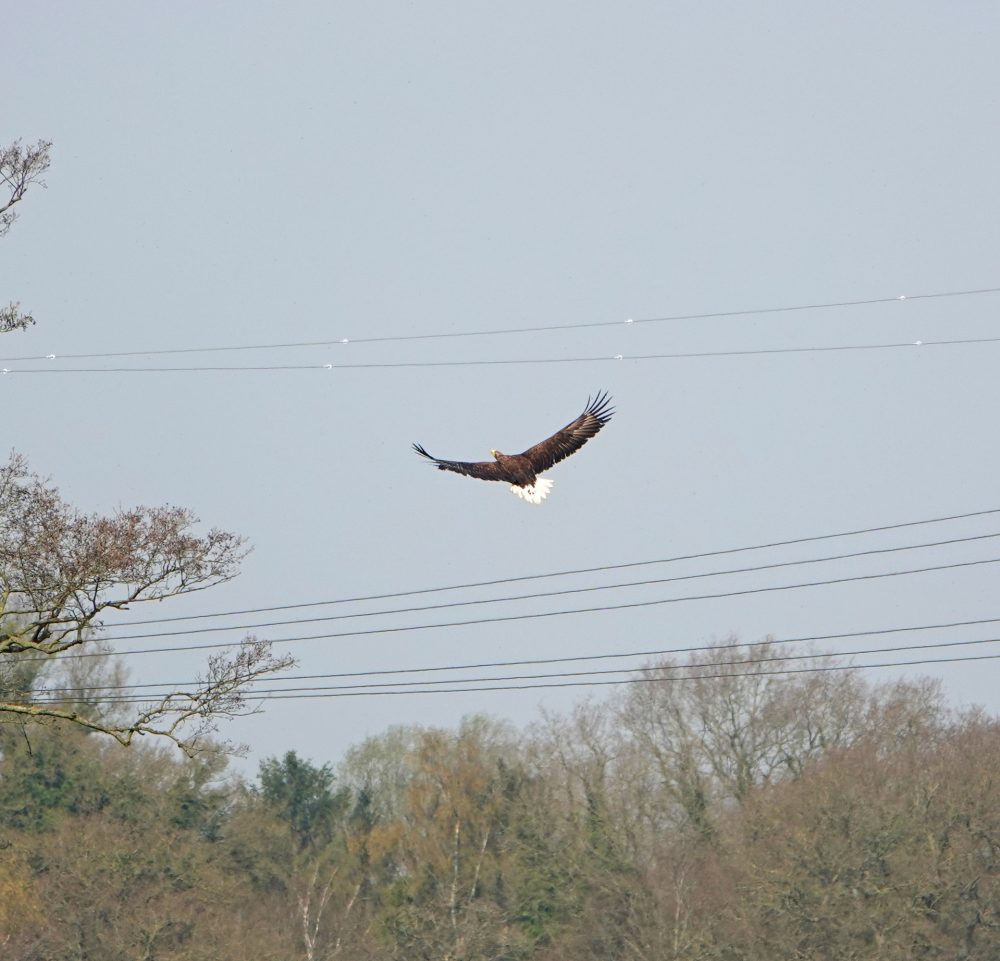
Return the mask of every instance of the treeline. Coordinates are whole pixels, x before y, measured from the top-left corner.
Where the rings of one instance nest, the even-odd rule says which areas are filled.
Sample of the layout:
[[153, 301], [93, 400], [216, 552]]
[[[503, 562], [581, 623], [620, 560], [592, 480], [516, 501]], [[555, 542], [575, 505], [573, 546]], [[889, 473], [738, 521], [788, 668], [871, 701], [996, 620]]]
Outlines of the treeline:
[[664, 678], [660, 662], [612, 697], [518, 730], [487, 717], [470, 717], [457, 730], [399, 727], [354, 746], [338, 764], [308, 762], [294, 751], [263, 762], [252, 785], [229, 776], [221, 755], [185, 759], [177, 752], [117, 744], [69, 725], [0, 725], [0, 956], [7, 961], [228, 961], [405, 959], [409, 961], [606, 961], [830, 959], [990, 959], [1000, 958], [1000, 725], [977, 713], [951, 713], [932, 681], [872, 684], [853, 671], [780, 675], [782, 652], [720, 647], [709, 660], [729, 666], [708, 671], [688, 665]]

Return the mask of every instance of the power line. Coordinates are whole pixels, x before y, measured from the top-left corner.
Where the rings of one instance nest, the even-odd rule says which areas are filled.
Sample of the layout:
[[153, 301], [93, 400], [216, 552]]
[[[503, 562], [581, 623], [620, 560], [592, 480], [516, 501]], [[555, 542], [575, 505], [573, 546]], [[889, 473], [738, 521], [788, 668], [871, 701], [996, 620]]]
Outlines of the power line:
[[[615, 658], [619, 659], [744, 649], [769, 648], [797, 643], [939, 629], [998, 622], [1000, 617], [936, 625], [926, 625], [782, 639], [771, 638], [754, 642], [734, 642], [625, 653], [445, 666], [356, 672], [297, 675], [284, 675], [271, 680], [284, 684], [291, 681], [312, 680], [340, 680], [350, 678], [395, 676], [423, 673], [520, 666], [533, 666]], [[478, 683], [502, 680], [515, 680], [607, 675], [649, 669], [689, 670], [722, 665], [751, 664], [835, 656], [844, 657], [882, 653], [1000, 643], [1000, 637], [958, 641], [946, 641], [831, 653], [787, 654], [745, 660], [649, 667], [627, 667], [551, 673], [480, 678], [433, 679], [407, 682], [393, 681], [355, 685], [330, 686], [316, 689], [323, 690], [432, 685], [446, 683]], [[181, 688], [196, 685], [199, 681], [184, 681], [119, 684], [97, 684], [88, 686], [66, 687], [60, 686], [49, 693], [53, 697], [69, 694], [155, 688]], [[267, 689], [275, 691], [308, 690], [313, 688], [281, 688]], [[138, 699], [164, 696], [156, 693], [132, 696]]]
[[[631, 673], [637, 668], [607, 668], [579, 671], [469, 678], [458, 678], [451, 681], [431, 680], [420, 680], [294, 688], [280, 687], [263, 689], [251, 693], [255, 697], [263, 694], [321, 690], [329, 691], [392, 688], [418, 688], [447, 683], [475, 684], [508, 681], [548, 680], [560, 678], [603, 676], [611, 674]], [[911, 645], [901, 645], [844, 652], [834, 655], [827, 653], [815, 653], [795, 655], [778, 655], [766, 657], [663, 666], [649, 665], [637, 669], [645, 672], [684, 671], [729, 666], [745, 666], [787, 661], [812, 660], [834, 656], [841, 657], [868, 656], [875, 654], [1000, 643], [1000, 638], [993, 638]]]
[[626, 355], [622, 354], [589, 356], [440, 361], [417, 361], [309, 364], [151, 367], [7, 368], [2, 368], [0, 374], [101, 374], [124, 373], [197, 373], [305, 371], [462, 367], [562, 364], [633, 361], [645, 361], [837, 352], [844, 352], [994, 344], [1000, 343], [1000, 337], [926, 340], [880, 343], [731, 350]]
[[[422, 695], [601, 686], [646, 683], [673, 683], [728, 678], [790, 675], [880, 668], [983, 661], [1000, 659], [1000, 654], [970, 655], [862, 664], [842, 664], [795, 668], [782, 668], [767, 671], [727, 672], [708, 674], [681, 674], [669, 676], [644, 676], [615, 679], [560, 681], [545, 681], [539, 684], [510, 684], [454, 688], [430, 688], [396, 684], [392, 689], [363, 685], [324, 688], [278, 689], [248, 694], [249, 698], [257, 701], [418, 694]], [[730, 664], [752, 664], [809, 658], [831, 657], [828, 653], [699, 665], [679, 665], [670, 669], [681, 671]], [[101, 698], [110, 703], [139, 703], [162, 699], [169, 694], [155, 695], [124, 695]], [[847, 656], [897, 650], [928, 649], [945, 645], [931, 645], [878, 649], [868, 651], [848, 652]], [[32, 703], [57, 703], [65, 698], [54, 696], [33, 699]], [[954, 644], [993, 643], [1000, 642], [1000, 637], [980, 641], [958, 642]], [[666, 670], [662, 668], [651, 668], [647, 670]], [[507, 680], [502, 678], [485, 680]]]
[[131, 628], [142, 625], [218, 618], [322, 606], [337, 605], [510, 584], [522, 582], [595, 573], [687, 561], [867, 534], [994, 515], [1000, 513], [1000, 508], [996, 508], [845, 531], [775, 541], [753, 545], [694, 553], [663, 558], [557, 571], [441, 586], [282, 605], [201, 614], [134, 620], [125, 625], [113, 625]]
[[[675, 597], [590, 607], [489, 617], [469, 620], [389, 627], [268, 639], [269, 643], [276, 644], [315, 640], [329, 640], [447, 628], [473, 626], [490, 623], [500, 623], [560, 616], [640, 608], [692, 601], [709, 600], [872, 580], [1000, 563], [999, 557], [912, 569], [805, 582], [716, 593]], [[221, 643], [181, 645], [125, 651], [96, 651], [67, 655], [63, 658], [122, 656], [195, 650], [202, 651], [239, 646], [240, 642], [219, 642]], [[45, 657], [29, 658], [23, 660], [49, 660]]]
[[642, 586], [650, 586], [720, 576], [757, 572], [801, 565], [828, 562], [904, 551], [924, 549], [996, 538], [1000, 536], [1000, 532], [984, 534], [924, 543], [866, 550], [822, 557], [780, 562], [718, 571], [703, 572], [612, 584], [598, 585], [491, 598], [481, 598], [375, 611], [361, 612], [223, 626], [197, 627], [130, 635], [110, 636], [108, 640], [139, 640], [148, 638], [231, 631], [372, 617], [519, 601], [543, 599], [560, 596]]
[[344, 337], [324, 340], [141, 350], [61, 354], [29, 355], [0, 359], [0, 363], [64, 359], [93, 359], [119, 357], [154, 356], [336, 346], [359, 344], [451, 339], [614, 327], [630, 325], [715, 319], [887, 304], [926, 299], [953, 298], [998, 293], [1000, 287], [952, 291], [772, 307], [671, 315], [610, 321], [586, 322], [466, 331], [454, 331], [352, 338]]
[[303, 680], [349, 678], [438, 672], [579, 662], [586, 661], [664, 656], [725, 649], [750, 648], [779, 644], [783, 645], [921, 631], [980, 625], [1000, 622], [1000, 617], [934, 624], [783, 638], [769, 638], [763, 641], [749, 642], [736, 641], [724, 643], [655, 649], [618, 653], [603, 653], [599, 654], [472, 663], [418, 668], [403, 668], [307, 675], [284, 675], [281, 680]]
[[[474, 688], [357, 691], [322, 693], [269, 694], [260, 696], [260, 701], [301, 699], [442, 694], [545, 689], [575, 687], [588, 687], [648, 683], [675, 683], [679, 681], [707, 680], [758, 676], [759, 672], [744, 672], [740, 673], [722, 673], [664, 678], [635, 677], [616, 680], [575, 681], [491, 686]], [[829, 665], [807, 668], [793, 668], [766, 672], [775, 676], [898, 667], [994, 660], [1000, 659], [1000, 654], [989, 655], [953, 657], [934, 659], [922, 659], [854, 665]]]

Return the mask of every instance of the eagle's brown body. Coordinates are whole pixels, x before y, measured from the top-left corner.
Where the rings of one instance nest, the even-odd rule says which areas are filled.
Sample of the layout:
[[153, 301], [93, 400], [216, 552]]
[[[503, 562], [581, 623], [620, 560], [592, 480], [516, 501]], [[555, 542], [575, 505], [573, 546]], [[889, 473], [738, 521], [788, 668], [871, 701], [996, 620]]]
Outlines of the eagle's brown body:
[[537, 475], [530, 459], [523, 454], [519, 455], [507, 455], [497, 451], [494, 455], [496, 462], [504, 473], [505, 479], [509, 479], [513, 485], [525, 487], [534, 485]]
[[512, 491], [531, 503], [540, 503], [551, 489], [552, 480], [537, 478], [541, 473], [575, 452], [599, 432], [610, 419], [614, 411], [610, 406], [610, 396], [606, 393], [599, 393], [591, 403], [590, 398], [583, 413], [552, 436], [517, 455], [507, 455], [495, 450], [491, 452], [495, 460], [483, 462], [463, 462], [444, 460], [433, 457], [419, 444], [413, 445], [417, 453], [431, 461], [440, 469], [451, 471], [484, 480], [509, 482]]

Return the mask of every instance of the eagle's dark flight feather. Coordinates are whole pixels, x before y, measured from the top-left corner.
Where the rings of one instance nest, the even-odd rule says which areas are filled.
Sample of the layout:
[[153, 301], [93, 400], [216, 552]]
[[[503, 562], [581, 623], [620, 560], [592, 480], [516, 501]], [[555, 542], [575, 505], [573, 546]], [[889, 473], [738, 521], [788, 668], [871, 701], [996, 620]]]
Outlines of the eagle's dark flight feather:
[[592, 403], [588, 397], [587, 406], [581, 415], [547, 439], [535, 445], [522, 453], [530, 462], [536, 474], [543, 472], [577, 451], [590, 439], [594, 437], [609, 420], [614, 411], [610, 406], [611, 399], [606, 392], [597, 395]]
[[507, 479], [498, 461], [480, 462], [462, 462], [439, 459], [429, 454], [420, 444], [414, 444], [413, 448], [417, 453], [431, 461], [441, 470], [447, 470], [484, 480], [503, 481]]
[[609, 394], [599, 392], [593, 401], [589, 399], [582, 414], [550, 437], [517, 455], [506, 455], [498, 451], [493, 452], [495, 461], [465, 462], [444, 460], [433, 457], [419, 444], [413, 445], [415, 451], [435, 464], [438, 468], [489, 481], [503, 481], [511, 484], [511, 490], [532, 503], [539, 503], [546, 495], [551, 487], [551, 481], [545, 480], [536, 485], [537, 475], [574, 453], [601, 430], [614, 413]]

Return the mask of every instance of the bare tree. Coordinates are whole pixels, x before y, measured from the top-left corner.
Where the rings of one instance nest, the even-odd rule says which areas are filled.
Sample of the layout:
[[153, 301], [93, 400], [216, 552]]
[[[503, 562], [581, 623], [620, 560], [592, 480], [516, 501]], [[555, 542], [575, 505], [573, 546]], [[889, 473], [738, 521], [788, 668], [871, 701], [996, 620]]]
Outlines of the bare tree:
[[[6, 201], [0, 198], [0, 238], [7, 233], [17, 218], [16, 204], [20, 202], [31, 185], [45, 186], [42, 176], [49, 166], [51, 142], [39, 140], [33, 145], [23, 147], [19, 139], [7, 146], [0, 148], [0, 184], [9, 192]], [[21, 312], [18, 303], [12, 302], [8, 306], [0, 308], [0, 333], [25, 328], [35, 323], [31, 314]]]
[[[742, 803], [755, 787], [801, 777], [809, 765], [831, 752], [865, 741], [877, 743], [884, 751], [946, 720], [940, 687], [932, 683], [900, 681], [873, 686], [861, 674], [822, 671], [784, 676], [784, 669], [800, 667], [793, 647], [767, 642], [743, 646], [734, 637], [683, 663], [661, 658], [643, 669], [644, 683], [628, 688], [614, 703], [619, 729], [631, 740], [659, 780], [663, 802], [658, 809], [669, 827], [687, 823], [709, 838], [715, 833], [717, 815], [733, 802]], [[831, 668], [841, 663], [837, 658], [812, 653], [810, 666]]]
[[[190, 754], [220, 718], [250, 712], [248, 697], [256, 680], [292, 665], [292, 659], [272, 656], [269, 643], [247, 636], [233, 652], [211, 656], [203, 674], [187, 686], [141, 700], [131, 695], [104, 691], [100, 699], [81, 697], [81, 690], [46, 686], [37, 666], [99, 650], [101, 617], [107, 612], [203, 590], [234, 578], [247, 549], [241, 537], [213, 529], [202, 537], [191, 532], [197, 520], [188, 510], [173, 507], [137, 508], [105, 516], [83, 514], [65, 502], [51, 484], [29, 471], [23, 458], [15, 454], [0, 470], [0, 658], [6, 669], [0, 677], [16, 675], [22, 683], [0, 685], [0, 720], [59, 719], [110, 735], [126, 746], [138, 735], [155, 734], [168, 738]], [[114, 712], [100, 709], [112, 703]]]

